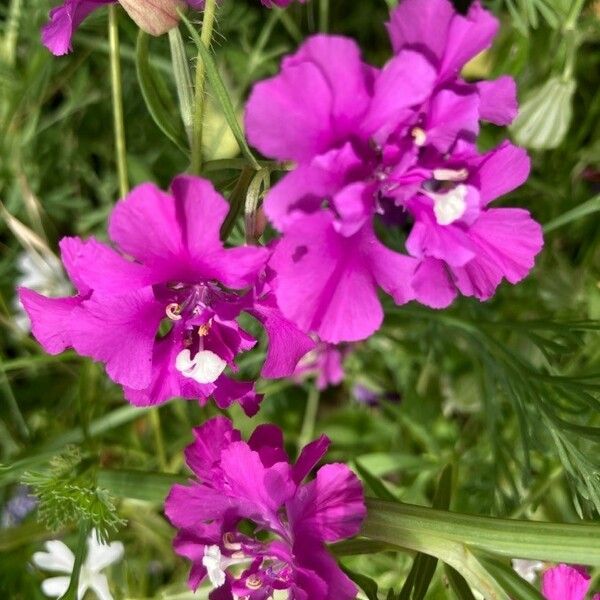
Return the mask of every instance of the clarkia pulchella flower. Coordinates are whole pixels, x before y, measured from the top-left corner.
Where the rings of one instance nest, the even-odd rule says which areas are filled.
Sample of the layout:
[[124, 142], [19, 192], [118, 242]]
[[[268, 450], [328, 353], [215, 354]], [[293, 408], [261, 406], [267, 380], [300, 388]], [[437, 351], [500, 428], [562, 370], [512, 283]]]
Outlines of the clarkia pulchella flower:
[[207, 578], [214, 589], [209, 596], [211, 600], [231, 600], [238, 598], [265, 600], [277, 592], [293, 600], [350, 600], [356, 597], [357, 589], [341, 570], [324, 546], [325, 542], [334, 542], [357, 534], [365, 514], [362, 486], [355, 475], [344, 464], [329, 464], [319, 468], [313, 481], [303, 481], [327, 450], [330, 441], [324, 436], [306, 446], [295, 463], [291, 464], [284, 449], [282, 432], [273, 425], [259, 425], [246, 443], [228, 419], [217, 416], [194, 430], [196, 440], [186, 450], [186, 461], [198, 480], [188, 485], [174, 485], [165, 503], [165, 511], [170, 521], [180, 530], [173, 544], [177, 553], [192, 560], [189, 586], [194, 590]]
[[[404, 0], [393, 12], [388, 27], [395, 54], [381, 70], [364, 63], [353, 39], [321, 34], [308, 39], [295, 54], [284, 59], [279, 75], [256, 85], [246, 107], [246, 129], [250, 140], [265, 156], [295, 162], [297, 167], [272, 188], [265, 201], [265, 213], [283, 235], [270, 262], [277, 275], [275, 286], [281, 311], [306, 331], [315, 331], [323, 341], [335, 343], [366, 338], [378, 328], [384, 316], [376, 291], [380, 287], [399, 304], [415, 299], [436, 309], [448, 306], [459, 293], [485, 300], [491, 297], [503, 278], [514, 284], [527, 276], [542, 245], [541, 228], [524, 209], [490, 207], [490, 203], [524, 183], [530, 169], [527, 153], [507, 142], [484, 154], [475, 147], [481, 120], [506, 126], [517, 114], [516, 87], [511, 77], [471, 84], [459, 76], [464, 64], [491, 44], [499, 23], [475, 1], [466, 17], [456, 13], [448, 0]], [[409, 255], [382, 245], [375, 233], [376, 227], [386, 229], [404, 243]]]
[[238, 325], [237, 319], [244, 311], [262, 323], [270, 340], [262, 375], [266, 377], [283, 377], [291, 374], [300, 358], [314, 346], [313, 341], [280, 315], [265, 270], [270, 250], [252, 246], [225, 249], [220, 239], [220, 229], [228, 211], [228, 204], [207, 181], [192, 176], [179, 176], [172, 183], [170, 195], [151, 184], [140, 185], [116, 205], [110, 218], [109, 235], [116, 247], [107, 246], [95, 239], [64, 238], [60, 244], [62, 261], [78, 293], [69, 298], [47, 298], [34, 291], [20, 288], [20, 299], [32, 322], [32, 332], [48, 353], [57, 354], [69, 347], [106, 365], [107, 374], [124, 388], [126, 399], [138, 406], [159, 404], [175, 397], [197, 399], [203, 403], [211, 396], [222, 409], [238, 400], [249, 415], [256, 412], [260, 398], [254, 391], [253, 383], [234, 380], [224, 372], [227, 367], [236, 371], [235, 356], [254, 347], [256, 340]]

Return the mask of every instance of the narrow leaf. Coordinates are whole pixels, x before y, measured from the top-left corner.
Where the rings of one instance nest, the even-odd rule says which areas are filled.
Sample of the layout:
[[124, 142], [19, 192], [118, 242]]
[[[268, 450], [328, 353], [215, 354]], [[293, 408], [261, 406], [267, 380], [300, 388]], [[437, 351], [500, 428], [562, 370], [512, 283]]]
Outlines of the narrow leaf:
[[197, 31], [184, 14], [180, 12], [180, 17], [188, 29], [198, 49], [198, 51], [204, 63], [206, 74], [212, 88], [212, 90], [222, 109], [226, 120], [242, 152], [251, 164], [257, 170], [261, 168], [249, 147], [235, 113], [234, 107], [214, 60], [211, 54], [202, 41]]
[[448, 580], [453, 591], [459, 600], [476, 600], [469, 586], [463, 577], [454, 569], [448, 565], [444, 565], [445, 573]]
[[378, 584], [371, 578], [353, 571], [347, 568], [342, 565], [341, 567], [348, 577], [358, 585], [364, 592], [369, 600], [378, 600]]
[[354, 462], [356, 469], [361, 477], [367, 484], [373, 493], [379, 498], [386, 500], [397, 502], [397, 498], [392, 494], [378, 478], [374, 476], [365, 468], [361, 464], [357, 459]]
[[158, 127], [177, 147], [187, 154], [186, 138], [181, 122], [172, 116], [177, 113], [174, 104], [170, 107], [167, 101], [166, 86], [157, 73], [152, 71], [149, 60], [149, 36], [140, 30], [137, 41], [136, 52], [136, 67], [139, 85], [146, 105], [151, 116]]

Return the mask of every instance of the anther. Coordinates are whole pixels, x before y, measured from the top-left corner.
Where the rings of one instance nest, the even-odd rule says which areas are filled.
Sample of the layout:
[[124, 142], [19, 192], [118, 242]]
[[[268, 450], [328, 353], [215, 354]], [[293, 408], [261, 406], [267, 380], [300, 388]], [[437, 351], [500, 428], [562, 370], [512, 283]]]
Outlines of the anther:
[[176, 303], [171, 303], [166, 306], [165, 312], [167, 317], [171, 320], [178, 321], [182, 319], [181, 313], [181, 306]]
[[413, 138], [416, 145], [420, 147], [424, 146], [426, 142], [427, 137], [425, 132], [421, 127], [416, 127], [412, 129], [411, 134]]
[[234, 536], [232, 532], [226, 532], [223, 536], [223, 544], [226, 549], [233, 551], [237, 551], [241, 550], [241, 544], [234, 542]]
[[262, 581], [259, 576], [255, 575], [252, 575], [247, 578], [246, 583], [246, 587], [253, 590], [257, 590], [261, 588], [262, 584]]
[[209, 322], [198, 327], [198, 334], [200, 337], [204, 337], [208, 335], [209, 332], [211, 327], [211, 323]]

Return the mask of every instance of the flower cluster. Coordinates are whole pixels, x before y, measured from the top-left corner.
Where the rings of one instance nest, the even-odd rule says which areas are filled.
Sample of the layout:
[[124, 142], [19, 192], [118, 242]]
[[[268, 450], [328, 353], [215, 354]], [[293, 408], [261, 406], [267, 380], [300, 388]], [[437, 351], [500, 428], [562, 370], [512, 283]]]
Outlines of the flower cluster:
[[[55, 55], [59, 56], [69, 53], [72, 49], [72, 38], [77, 28], [91, 13], [105, 5], [118, 3], [122, 6], [141, 29], [153, 35], [160, 35], [177, 26], [179, 19], [178, 11], [188, 6], [196, 10], [203, 10], [205, 0], [64, 0], [63, 4], [56, 6], [50, 11], [49, 20], [42, 28], [42, 40], [45, 46]], [[294, 0], [260, 0], [265, 7], [285, 7]]]
[[[481, 120], [505, 126], [515, 118], [517, 110], [515, 83], [509, 76], [482, 83], [468, 83], [459, 76], [464, 63], [491, 44], [499, 24], [476, 1], [466, 16], [456, 14], [449, 0], [405, 0], [393, 12], [388, 27], [395, 55], [381, 70], [364, 63], [353, 39], [321, 34], [307, 40], [294, 55], [284, 59], [280, 74], [255, 86], [246, 108], [246, 128], [251, 143], [268, 157], [296, 163], [297, 167], [270, 190], [265, 202], [265, 212], [282, 236], [269, 263], [276, 272], [275, 290], [281, 311], [304, 331], [314, 331], [325, 342], [353, 341], [366, 338], [380, 326], [384, 314], [376, 290], [381, 287], [398, 305], [414, 299], [436, 309], [448, 306], [459, 293], [483, 300], [490, 298], [503, 278], [514, 284], [526, 276], [543, 244], [541, 228], [524, 209], [489, 207], [493, 201], [524, 183], [530, 167], [525, 151], [506, 142], [485, 154], [475, 147]], [[404, 241], [408, 255], [381, 244], [375, 230], [380, 227]]]
[[281, 430], [271, 425], [260, 425], [246, 443], [228, 419], [217, 417], [194, 430], [195, 440], [186, 450], [186, 462], [199, 480], [188, 486], [175, 485], [166, 501], [165, 511], [172, 524], [180, 529], [174, 544], [176, 552], [193, 561], [188, 585], [195, 590], [207, 576], [214, 589], [210, 596], [211, 600], [232, 600], [238, 598], [265, 600], [278, 590], [288, 591], [290, 598], [306, 600], [350, 600], [356, 596], [356, 587], [340, 569], [324, 547], [324, 542], [333, 542], [356, 534], [364, 517], [365, 509], [361, 484], [353, 473], [343, 464], [328, 464], [318, 469], [315, 479], [306, 483], [302, 482], [328, 449], [329, 440], [324, 436], [304, 447], [296, 463], [291, 465], [284, 449]]
[[117, 248], [112, 248], [94, 239], [64, 238], [60, 244], [63, 263], [77, 291], [77, 295], [65, 298], [48, 298], [26, 288], [20, 289], [20, 298], [32, 322], [32, 332], [49, 353], [56, 354], [70, 347], [105, 364], [108, 376], [123, 386], [127, 400], [138, 406], [154, 405], [178, 396], [203, 402], [211, 396], [222, 409], [238, 400], [249, 415], [256, 412], [260, 398], [255, 393], [253, 383], [234, 380], [224, 373], [226, 368], [237, 370], [234, 360], [239, 353], [250, 350], [257, 342], [236, 320], [242, 312], [252, 315], [264, 326], [270, 341], [262, 376], [281, 377], [292, 374], [299, 359], [314, 346], [313, 341], [280, 315], [265, 275], [265, 267], [269, 254], [268, 249], [249, 246], [225, 249], [218, 235], [228, 210], [228, 204], [207, 181], [190, 176], [179, 176], [172, 183], [170, 195], [150, 184], [140, 185], [115, 207], [110, 219], [109, 234]]

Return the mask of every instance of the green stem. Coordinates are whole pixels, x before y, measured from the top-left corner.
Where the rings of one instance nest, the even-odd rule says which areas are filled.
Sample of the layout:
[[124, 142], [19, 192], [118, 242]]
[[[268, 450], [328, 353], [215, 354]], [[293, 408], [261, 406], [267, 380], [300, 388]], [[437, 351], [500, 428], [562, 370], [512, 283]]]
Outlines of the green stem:
[[156, 448], [158, 461], [161, 471], [165, 472], [169, 471], [167, 464], [166, 456], [162, 434], [160, 416], [158, 407], [150, 410], [149, 414], [154, 434]]
[[[192, 173], [199, 174], [202, 168], [202, 140], [205, 97], [205, 80], [206, 70], [203, 58], [199, 52], [197, 59], [195, 79], [195, 106], [193, 118], [193, 134], [191, 152], [191, 169]], [[216, 0], [206, 0], [203, 19], [200, 36], [201, 40], [206, 48], [210, 50], [217, 6]]]
[[65, 593], [59, 600], [77, 600], [78, 596], [78, 589], [81, 567], [85, 558], [87, 550], [87, 540], [91, 527], [90, 523], [87, 520], [80, 523], [78, 541], [73, 569], [68, 589]]
[[116, 157], [119, 186], [119, 192], [121, 197], [126, 196], [129, 190], [127, 171], [126, 149], [122, 93], [122, 82], [120, 58], [120, 48], [118, 26], [118, 17], [117, 8], [114, 4], [109, 6], [109, 50], [111, 73], [112, 101], [113, 111]]
[[329, 0], [320, 0], [319, 7], [319, 28], [321, 32], [325, 33], [328, 31], [329, 23]]
[[443, 549], [454, 543], [470, 551], [483, 551], [506, 557], [532, 559], [554, 562], [564, 562], [574, 564], [600, 565], [600, 525], [595, 523], [575, 524], [564, 524], [485, 517], [462, 514], [382, 500], [368, 499], [368, 515], [361, 534], [371, 539], [435, 556], [437, 548]]
[[318, 389], [313, 386], [310, 390], [308, 395], [306, 408], [303, 422], [300, 434], [298, 440], [298, 449], [300, 452], [302, 448], [311, 441], [314, 435], [315, 425], [319, 406], [320, 394]]
[[26, 440], [30, 438], [30, 433], [28, 427], [19, 407], [18, 402], [13, 392], [8, 378], [5, 372], [3, 355], [0, 355], [0, 388], [4, 389], [4, 394], [7, 402], [9, 411], [12, 415], [15, 424], [21, 437]]

